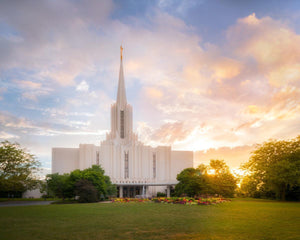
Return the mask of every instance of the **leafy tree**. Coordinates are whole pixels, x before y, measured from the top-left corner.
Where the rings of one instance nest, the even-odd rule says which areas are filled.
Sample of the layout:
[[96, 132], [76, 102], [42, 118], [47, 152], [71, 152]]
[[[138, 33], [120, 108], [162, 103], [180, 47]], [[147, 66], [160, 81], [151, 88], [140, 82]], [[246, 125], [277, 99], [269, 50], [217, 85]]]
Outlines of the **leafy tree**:
[[[255, 179], [256, 186], [254, 191], [263, 191], [268, 192], [273, 191], [278, 199], [285, 200], [287, 195], [291, 195], [291, 191], [298, 191], [300, 184], [300, 135], [297, 138], [285, 141], [271, 140], [260, 145], [257, 145], [256, 149], [252, 153], [250, 159], [243, 167], [249, 171], [251, 178]], [[240, 187], [246, 188], [249, 184], [244, 184]], [[299, 195], [295, 198], [300, 199]], [[250, 194], [253, 193], [252, 189]]]
[[226, 164], [224, 160], [216, 160], [212, 159], [211, 161], [210, 159], [210, 169], [214, 170], [214, 174], [210, 176], [210, 185], [212, 189], [212, 193], [219, 194], [226, 197], [233, 197], [236, 187], [237, 180], [236, 179], [230, 171], [229, 167]]
[[[236, 186], [236, 180], [234, 176], [230, 172], [229, 168], [223, 160], [211, 160], [209, 167], [203, 164], [198, 166], [198, 168], [189, 168], [185, 169], [180, 173], [177, 176], [178, 183], [175, 188], [175, 192], [177, 196], [184, 194], [189, 196], [193, 196], [203, 194], [219, 194], [228, 197], [233, 197]], [[211, 169], [214, 170], [214, 174], [210, 175], [207, 171]]]
[[177, 179], [179, 182], [175, 187], [175, 192], [177, 196], [184, 194], [188, 195], [188, 196], [192, 197], [201, 193], [207, 192], [207, 174], [204, 170], [202, 173], [203, 168], [201, 167], [196, 169], [194, 168], [189, 168], [185, 169], [180, 173], [177, 175]]
[[[65, 174], [61, 175], [57, 173], [47, 175], [47, 189], [51, 192], [56, 196], [64, 199], [67, 198], [73, 198], [80, 192], [85, 196], [79, 201], [83, 201], [89, 195], [92, 199], [94, 189], [95, 187], [96, 191], [97, 199], [104, 198], [110, 196], [115, 195], [116, 191], [116, 187], [111, 182], [108, 176], [104, 175], [104, 171], [101, 167], [97, 165], [93, 165], [92, 167], [87, 169], [81, 170], [78, 169], [73, 171], [69, 174]], [[92, 183], [93, 188], [89, 187]]]
[[82, 170], [82, 178], [87, 180], [91, 182], [96, 188], [98, 191], [99, 195], [103, 195], [106, 196], [107, 194], [107, 185], [105, 181], [105, 179], [104, 170], [98, 165], [94, 165], [90, 168]]
[[25, 149], [21, 147], [18, 143], [12, 143], [8, 141], [4, 141], [0, 143], [0, 188], [2, 193], [17, 192], [23, 192], [34, 188], [38, 182], [35, 173], [37, 172], [40, 165], [39, 161], [31, 154]]
[[109, 176], [105, 176], [106, 190], [106, 195], [104, 196], [116, 196], [117, 192], [117, 189], [115, 185], [113, 184], [112, 183]]
[[200, 174], [204, 175], [208, 173], [208, 166], [204, 165], [206, 164], [201, 164], [197, 167], [197, 171], [198, 170]]
[[89, 181], [85, 179], [81, 179], [75, 183], [75, 192], [78, 197], [79, 195], [79, 202], [96, 202], [99, 200], [98, 196], [98, 192], [95, 186]]
[[[240, 191], [243, 196], [254, 197], [260, 197], [262, 192], [257, 188], [258, 184], [258, 181], [252, 176], [254, 175], [248, 175], [244, 176], [241, 182], [241, 184]], [[261, 190], [263, 190], [262, 188]]]
[[46, 177], [46, 179], [48, 191], [50, 191], [50, 195], [52, 195], [52, 194], [57, 197], [62, 198], [62, 199], [75, 197], [74, 188], [74, 186], [70, 180], [70, 174], [65, 174], [61, 175], [57, 173], [53, 173], [55, 174], [48, 174]]
[[229, 172], [229, 168], [226, 164], [224, 160], [212, 159], [210, 160], [209, 169], [214, 170], [215, 175], [216, 174], [220, 174], [224, 173]]

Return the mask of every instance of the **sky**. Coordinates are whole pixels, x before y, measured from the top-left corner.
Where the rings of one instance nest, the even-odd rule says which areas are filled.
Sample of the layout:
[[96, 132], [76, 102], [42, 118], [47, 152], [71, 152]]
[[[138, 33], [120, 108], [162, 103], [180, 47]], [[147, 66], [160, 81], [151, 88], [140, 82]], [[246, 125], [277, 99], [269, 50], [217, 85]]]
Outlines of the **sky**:
[[231, 167], [238, 167], [241, 162], [246, 161], [254, 145], [271, 139], [291, 139], [300, 134], [300, 1], [284, 0], [249, 1], [227, 0], [161, 0], [137, 1], [109, 0], [105, 1], [61, 0], [22, 1], [0, 0], [0, 140], [16, 141], [36, 155], [46, 172], [51, 172], [51, 147], [77, 147], [81, 143], [100, 144], [110, 129], [110, 106], [116, 99], [120, 58], [120, 44], [124, 47], [123, 58], [127, 100], [133, 107], [134, 129], [142, 142], [150, 146], [171, 145], [172, 149], [197, 151], [196, 164], [213, 157], [223, 158]]

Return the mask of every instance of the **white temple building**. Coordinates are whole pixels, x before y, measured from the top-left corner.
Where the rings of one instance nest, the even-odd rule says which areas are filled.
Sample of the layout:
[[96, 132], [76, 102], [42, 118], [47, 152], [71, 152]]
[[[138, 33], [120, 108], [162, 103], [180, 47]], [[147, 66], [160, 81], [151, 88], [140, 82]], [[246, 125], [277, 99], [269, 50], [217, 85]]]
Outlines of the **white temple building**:
[[117, 101], [111, 107], [111, 129], [110, 133], [106, 135], [106, 139], [98, 146], [91, 144], [80, 144], [78, 148], [52, 148], [52, 173], [68, 173], [76, 169], [83, 169], [88, 168], [95, 164], [100, 165], [105, 170], [105, 174], [111, 178], [112, 183], [116, 185], [118, 189], [118, 197], [134, 197], [137, 195], [152, 196], [156, 196], [157, 192], [166, 192], [169, 197], [170, 193], [170, 187], [176, 185], [177, 182], [176, 177], [183, 169], [193, 167], [193, 151], [175, 151], [171, 150], [171, 146], [159, 146], [154, 148], [146, 145], [139, 141], [137, 136], [133, 131], [132, 106], [127, 103], [125, 86], [123, 68], [123, 57], [122, 52], [123, 48], [121, 47], [120, 69], [117, 96]]

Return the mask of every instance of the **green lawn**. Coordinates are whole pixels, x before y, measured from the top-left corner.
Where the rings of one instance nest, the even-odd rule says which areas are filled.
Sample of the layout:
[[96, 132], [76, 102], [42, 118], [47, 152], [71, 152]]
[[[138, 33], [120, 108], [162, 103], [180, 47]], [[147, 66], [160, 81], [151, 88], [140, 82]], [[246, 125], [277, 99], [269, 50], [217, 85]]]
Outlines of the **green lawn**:
[[15, 239], [20, 240], [25, 239], [32, 240], [37, 239], [41, 240], [45, 239], [54, 240], [67, 239], [91, 239], [95, 240], [102, 239], [300, 239], [300, 203], [235, 199], [232, 202], [209, 206], [192, 206], [151, 203], [107, 203], [52, 205], [44, 206], [9, 207], [0, 207], [0, 239], [5, 240]]

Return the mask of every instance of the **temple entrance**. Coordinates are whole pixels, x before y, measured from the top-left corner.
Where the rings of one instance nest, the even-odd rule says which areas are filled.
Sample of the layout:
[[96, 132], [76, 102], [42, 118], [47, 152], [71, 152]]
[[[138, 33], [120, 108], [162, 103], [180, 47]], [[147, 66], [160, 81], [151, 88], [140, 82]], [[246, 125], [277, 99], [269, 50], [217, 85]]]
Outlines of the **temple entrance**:
[[[141, 195], [142, 193], [142, 187], [140, 186], [123, 186], [123, 197], [126, 198], [135, 198], [137, 194], [138, 195]], [[120, 197], [120, 187], [121, 186], [117, 187], [117, 191], [118, 191], [117, 197]]]
[[176, 184], [169, 184], [161, 183], [163, 184], [157, 183], [147, 183], [143, 184], [144, 183], [137, 185], [120, 185], [117, 187], [118, 191], [118, 195], [117, 196], [122, 198], [147, 198], [152, 196], [153, 194], [153, 189], [149, 189], [150, 186], [165, 186], [166, 188], [166, 193], [167, 197], [170, 197], [172, 192], [173, 190], [174, 192], [174, 185]]

